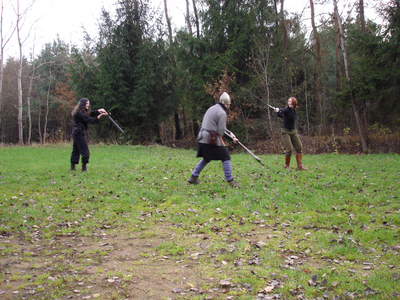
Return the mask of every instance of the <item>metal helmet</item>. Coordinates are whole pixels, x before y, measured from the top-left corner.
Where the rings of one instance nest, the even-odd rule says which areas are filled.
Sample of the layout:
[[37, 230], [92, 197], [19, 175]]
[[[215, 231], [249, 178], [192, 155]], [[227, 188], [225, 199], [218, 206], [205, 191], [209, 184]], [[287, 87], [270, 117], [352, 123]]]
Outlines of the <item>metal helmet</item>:
[[223, 104], [231, 104], [230, 96], [225, 92], [224, 91], [220, 97], [219, 102]]

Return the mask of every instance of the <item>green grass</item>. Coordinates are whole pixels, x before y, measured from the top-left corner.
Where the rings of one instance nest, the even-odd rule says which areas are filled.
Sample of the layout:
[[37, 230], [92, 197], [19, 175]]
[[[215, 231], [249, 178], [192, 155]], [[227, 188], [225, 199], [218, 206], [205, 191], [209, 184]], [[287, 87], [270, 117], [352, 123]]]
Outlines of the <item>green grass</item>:
[[[295, 169], [295, 162], [290, 166], [294, 169], [288, 173], [283, 167], [284, 157], [280, 155], [259, 155], [265, 166], [259, 164], [246, 153], [232, 154], [233, 173], [241, 188], [231, 188], [223, 179], [221, 162], [211, 162], [200, 175], [200, 185], [188, 185], [187, 180], [198, 161], [194, 151], [172, 149], [160, 146], [118, 146], [92, 145], [89, 172], [69, 171], [70, 144], [38, 147], [12, 147], [0, 148], [0, 259], [3, 265], [10, 258], [18, 256], [33, 262], [38, 275], [32, 278], [15, 272], [9, 276], [14, 282], [18, 278], [20, 286], [37, 285], [43, 295], [61, 297], [71, 294], [70, 279], [56, 276], [62, 273], [84, 272], [91, 264], [99, 264], [98, 271], [104, 275], [117, 274], [127, 285], [132, 275], [121, 273], [114, 273], [99, 266], [105, 257], [121, 245], [112, 245], [113, 239], [109, 236], [132, 236], [133, 241], [150, 245], [138, 252], [128, 267], [133, 268], [143, 259], [148, 259], [156, 266], [159, 261], [167, 262], [169, 257], [195, 262], [197, 279], [216, 278], [213, 282], [201, 283], [208, 290], [219, 287], [219, 280], [229, 278], [235, 286], [214, 299], [224, 299], [230, 295], [252, 300], [275, 279], [280, 283], [271, 293], [278, 294], [284, 299], [295, 299], [301, 295], [307, 299], [339, 296], [346, 300], [352, 293], [364, 299], [390, 299], [394, 293], [400, 293], [399, 280], [391, 277], [398, 270], [400, 261], [398, 253], [400, 216], [399, 188], [400, 174], [400, 157], [394, 154], [361, 156], [328, 154], [314, 156], [304, 155], [303, 162], [310, 170], [300, 172]], [[105, 241], [113, 246], [112, 250], [102, 248], [80, 253], [76, 251], [82, 239], [87, 243], [89, 238], [96, 247]], [[50, 259], [56, 264], [42, 275], [44, 268], [37, 264], [37, 253]], [[41, 246], [40, 250], [27, 249], [10, 241], [14, 236], [24, 243]], [[326, 277], [327, 283], [324, 287], [308, 285], [313, 274], [317, 274], [319, 283]], [[110, 300], [124, 298], [117, 292], [109, 293]], [[74, 246], [62, 241], [61, 237], [73, 237]], [[255, 246], [261, 240], [266, 246]], [[368, 287], [375, 293], [365, 293]], [[49, 275], [57, 279], [49, 282]], [[202, 299], [197, 294], [191, 299]], [[180, 296], [167, 294], [166, 298]], [[65, 263], [74, 260], [76, 265]], [[12, 270], [12, 264], [5, 267]], [[2, 281], [8, 274], [2, 274]]]

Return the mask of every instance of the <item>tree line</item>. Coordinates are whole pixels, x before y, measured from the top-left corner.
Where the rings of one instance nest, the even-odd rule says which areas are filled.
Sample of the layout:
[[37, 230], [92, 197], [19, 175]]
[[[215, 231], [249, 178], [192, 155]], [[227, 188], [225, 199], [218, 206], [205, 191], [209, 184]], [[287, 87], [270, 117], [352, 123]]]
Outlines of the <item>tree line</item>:
[[[240, 138], [248, 141], [271, 138], [279, 129], [280, 123], [267, 104], [283, 108], [289, 96], [297, 97], [300, 105], [298, 112], [298, 129], [301, 134], [309, 136], [329, 135], [331, 131], [346, 133], [350, 131], [359, 137], [360, 149], [367, 152], [371, 133], [398, 132], [400, 121], [399, 115], [400, 43], [400, 0], [393, 0], [377, 6], [377, 11], [385, 22], [381, 25], [365, 18], [363, 0], [354, 1], [353, 7], [357, 13], [340, 13], [336, 1], [332, 0], [332, 11], [320, 20], [315, 19], [314, 0], [310, 0], [311, 14], [306, 23], [297, 15], [289, 15], [284, 6], [284, 0], [198, 0], [186, 1], [186, 26], [173, 31], [168, 13], [168, 2], [164, 0], [164, 11], [154, 11], [146, 0], [117, 0], [115, 14], [103, 9], [100, 18], [97, 37], [85, 36], [85, 45], [81, 48], [68, 44], [57, 37], [53, 43], [46, 44], [37, 55], [9, 59], [3, 63], [4, 37], [1, 31], [0, 142], [6, 144], [26, 144], [70, 140], [72, 123], [71, 111], [81, 97], [89, 98], [93, 107], [105, 107], [125, 131], [122, 135], [109, 123], [103, 121], [91, 134], [92, 140], [125, 144], [141, 143], [148, 140], [164, 143], [196, 136], [205, 110], [217, 100], [222, 91], [228, 92], [233, 100], [229, 118], [229, 127]], [[305, 27], [309, 25], [312, 29], [309, 36]]]

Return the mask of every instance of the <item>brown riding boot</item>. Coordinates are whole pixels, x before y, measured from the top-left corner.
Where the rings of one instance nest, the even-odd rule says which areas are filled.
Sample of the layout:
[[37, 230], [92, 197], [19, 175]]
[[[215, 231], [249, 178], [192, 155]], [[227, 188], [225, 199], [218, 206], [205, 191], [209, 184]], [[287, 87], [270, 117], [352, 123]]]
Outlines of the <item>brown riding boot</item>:
[[297, 165], [297, 169], [300, 170], [308, 170], [308, 168], [304, 167], [302, 163], [302, 153], [297, 153], [296, 155]]
[[71, 163], [71, 171], [75, 171], [76, 170], [75, 163]]
[[82, 163], [82, 172], [87, 172], [87, 170], [86, 163]]
[[290, 170], [290, 164], [291, 156], [285, 156], [285, 168], [286, 170]]

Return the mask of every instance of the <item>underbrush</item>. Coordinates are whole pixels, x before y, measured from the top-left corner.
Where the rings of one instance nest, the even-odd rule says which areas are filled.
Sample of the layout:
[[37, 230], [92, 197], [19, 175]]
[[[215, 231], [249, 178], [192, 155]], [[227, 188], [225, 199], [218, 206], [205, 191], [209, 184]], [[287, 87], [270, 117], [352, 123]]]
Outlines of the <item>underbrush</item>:
[[[299, 134], [303, 144], [303, 153], [308, 154], [327, 154], [331, 153], [346, 154], [363, 154], [359, 136], [344, 135], [340, 136], [309, 136]], [[392, 133], [391, 134], [377, 135], [369, 136], [368, 143], [368, 154], [374, 154], [395, 153], [400, 154], [400, 134]], [[253, 151], [257, 154], [284, 154], [285, 152], [283, 143], [280, 134], [276, 133], [267, 138], [247, 141], [241, 141], [245, 146]], [[168, 142], [165, 145], [172, 148], [189, 149], [196, 149], [197, 145], [194, 138]], [[233, 144], [227, 137], [225, 140], [230, 151], [235, 152], [245, 151], [240, 146]]]

